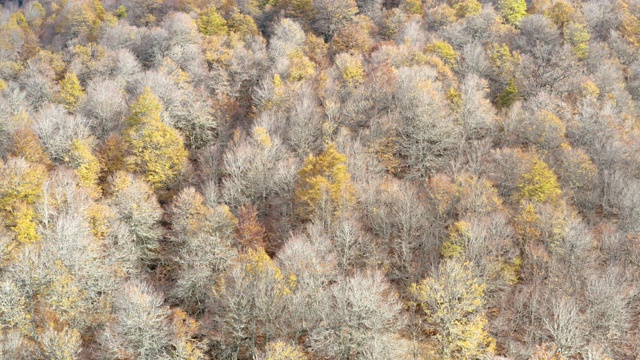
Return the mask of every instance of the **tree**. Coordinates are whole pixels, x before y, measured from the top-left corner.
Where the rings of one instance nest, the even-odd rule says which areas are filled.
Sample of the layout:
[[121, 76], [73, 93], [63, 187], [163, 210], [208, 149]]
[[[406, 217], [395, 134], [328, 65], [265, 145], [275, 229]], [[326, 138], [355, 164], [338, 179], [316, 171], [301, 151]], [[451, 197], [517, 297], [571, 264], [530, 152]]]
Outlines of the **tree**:
[[127, 155], [125, 159], [126, 166], [130, 171], [140, 173], [143, 177], [155, 190], [159, 190], [175, 183], [187, 164], [188, 153], [183, 144], [183, 138], [178, 131], [164, 124], [160, 117], [162, 106], [158, 98], [153, 94], [149, 88], [145, 88], [139, 98], [130, 108], [131, 114], [127, 121], [129, 127], [124, 134], [124, 141], [127, 148]]
[[489, 135], [496, 125], [496, 113], [494, 108], [486, 97], [488, 93], [488, 83], [474, 74], [470, 74], [464, 80], [461, 87], [461, 104], [459, 114], [462, 123], [463, 137], [466, 140], [472, 140], [481, 139]]
[[352, 55], [347, 53], [341, 53], [336, 56], [335, 63], [343, 83], [348, 88], [354, 88], [363, 83], [364, 82], [365, 70], [363, 66], [361, 57]]
[[497, 97], [496, 101], [500, 108], [508, 108], [517, 101], [518, 97], [518, 89], [514, 79], [511, 77], [507, 85], [501, 93]]
[[171, 293], [171, 298], [178, 301], [182, 308], [192, 314], [197, 314], [203, 312], [203, 307], [209, 295], [210, 286], [214, 283], [214, 278], [222, 273], [227, 266], [234, 253], [231, 248], [233, 232], [238, 222], [226, 205], [221, 205], [214, 208], [205, 205], [204, 198], [191, 187], [181, 191], [174, 199], [169, 212], [173, 227], [168, 236], [172, 243], [168, 249], [172, 250], [176, 281], [175, 285]]
[[73, 113], [76, 109], [86, 94], [84, 90], [81, 86], [79, 81], [75, 73], [67, 73], [63, 79], [59, 83], [60, 90], [56, 96], [56, 100], [66, 108], [69, 112]]
[[236, 229], [236, 238], [243, 248], [247, 249], [252, 248], [265, 247], [265, 240], [267, 234], [266, 230], [259, 221], [257, 217], [258, 213], [256, 207], [252, 205], [241, 206], [238, 218], [238, 225]]
[[549, 17], [558, 28], [563, 29], [572, 19], [575, 13], [575, 9], [569, 4], [563, 1], [558, 1], [549, 8], [544, 11], [545, 16]]
[[12, 135], [13, 145], [10, 155], [16, 157], [21, 157], [28, 161], [28, 162], [41, 164], [48, 168], [52, 165], [49, 156], [45, 151], [37, 135], [31, 127], [24, 127], [16, 130]]
[[228, 31], [225, 19], [217, 13], [215, 6], [211, 5], [207, 10], [201, 12], [196, 22], [199, 31], [203, 34], [207, 36], [218, 35], [226, 35]]
[[283, 273], [277, 265], [265, 252], [263, 248], [250, 249], [243, 253], [229, 266], [222, 279], [213, 289], [211, 309], [214, 320], [213, 325], [218, 334], [217, 339], [222, 345], [217, 357], [231, 357], [236, 358], [241, 352], [250, 358], [257, 352], [260, 343], [268, 343], [273, 339], [277, 339], [286, 329], [280, 324], [285, 317], [281, 316], [285, 308], [286, 302], [296, 284], [295, 278]]
[[334, 215], [339, 214], [345, 206], [353, 201], [354, 190], [350, 180], [345, 156], [337, 151], [335, 144], [329, 144], [323, 153], [317, 156], [309, 155], [303, 167], [299, 170], [295, 193], [298, 214], [304, 219], [311, 219], [316, 213], [323, 213], [328, 211]]
[[485, 329], [488, 320], [483, 310], [485, 285], [478, 281], [473, 274], [473, 267], [467, 262], [452, 259], [444, 261], [433, 276], [411, 286], [410, 291], [419, 308], [425, 313], [427, 322], [437, 332], [435, 336], [439, 344], [438, 355], [444, 359], [469, 358], [476, 358], [488, 355], [492, 355], [495, 350], [495, 341]]
[[69, 115], [63, 106], [55, 104], [45, 106], [35, 117], [33, 128], [41, 143], [45, 147], [52, 161], [63, 161], [65, 156], [69, 152], [69, 147], [74, 139], [79, 139], [88, 138], [90, 133], [87, 119], [79, 115]]
[[93, 133], [98, 139], [102, 139], [114, 132], [121, 130], [122, 125], [122, 121], [126, 114], [127, 107], [122, 79], [117, 78], [115, 79], [93, 80], [88, 83], [87, 88], [87, 94], [80, 111], [85, 116], [94, 120], [92, 124]]
[[230, 31], [234, 32], [242, 36], [242, 37], [254, 35], [259, 35], [260, 32], [254, 20], [249, 15], [238, 13], [234, 13], [229, 19], [227, 23]]
[[46, 169], [41, 164], [32, 164], [20, 158], [8, 159], [6, 163], [0, 162], [0, 213], [5, 224], [14, 235], [14, 239], [20, 244], [32, 243], [40, 239], [40, 235], [36, 231], [37, 225], [36, 221], [37, 217], [34, 207], [35, 203], [40, 199], [43, 183], [46, 178]]
[[535, 156], [531, 169], [523, 175], [519, 185], [521, 197], [526, 200], [541, 202], [548, 202], [553, 203], [558, 201], [562, 193], [560, 189], [557, 177], [544, 161], [536, 157]]
[[518, 105], [510, 108], [504, 121], [505, 136], [509, 137], [512, 136], [514, 142], [519, 145], [533, 146], [544, 151], [549, 151], [556, 150], [563, 146], [567, 145], [567, 139], [565, 138], [566, 128], [565, 124], [558, 116], [553, 113], [551, 108], [547, 109], [542, 106], [537, 106], [532, 100], [525, 109]]
[[457, 60], [459, 56], [455, 51], [451, 45], [445, 41], [435, 41], [426, 47], [426, 51], [433, 54], [437, 56], [449, 67], [453, 69], [457, 68]]
[[374, 45], [375, 43], [370, 34], [374, 29], [374, 25], [370, 19], [364, 16], [360, 15], [354, 18], [352, 22], [346, 24], [337, 31], [331, 42], [331, 51], [335, 54], [352, 51], [356, 53], [368, 54]]
[[74, 139], [70, 147], [69, 152], [64, 159], [70, 167], [75, 170], [79, 178], [80, 184], [88, 189], [97, 199], [101, 194], [101, 190], [98, 183], [101, 167], [97, 157], [91, 152], [90, 139]]
[[522, 0], [498, 0], [497, 7], [501, 15], [507, 24], [517, 27], [522, 17], [526, 15], [527, 6], [526, 1]]
[[223, 159], [223, 172], [224, 176], [222, 181], [221, 194], [225, 202], [235, 209], [243, 205], [254, 204], [259, 207], [271, 199], [286, 196], [293, 190], [295, 181], [295, 163], [287, 150], [278, 138], [272, 138], [264, 127], [255, 127], [251, 135], [243, 138], [238, 137], [225, 153]]
[[106, 191], [111, 195], [106, 203], [114, 209], [116, 219], [123, 224], [134, 245], [135, 257], [139, 258], [143, 263], [148, 263], [157, 257], [156, 253], [159, 243], [159, 238], [162, 233], [159, 223], [162, 215], [162, 211], [152, 190], [148, 184], [132, 175], [122, 172], [118, 172], [109, 179], [109, 185]]
[[[363, 209], [363, 221], [372, 234], [380, 238], [380, 247], [377, 252], [383, 252], [384, 256], [388, 256], [390, 268], [388, 276], [393, 279], [409, 283], [417, 280], [435, 260], [435, 254], [439, 245], [431, 238], [438, 238], [433, 233], [432, 227], [445, 227], [444, 223], [432, 226], [437, 220], [438, 216], [429, 212], [429, 210], [421, 200], [419, 189], [394, 179], [381, 179], [370, 184], [360, 192], [359, 196]], [[448, 220], [448, 213], [442, 217]]]
[[[382, 342], [384, 335], [393, 334], [402, 324], [403, 320], [400, 315], [401, 304], [380, 272], [358, 272], [351, 276], [340, 280], [325, 291], [325, 295], [329, 300], [328, 306], [322, 309], [322, 320], [309, 334], [309, 341], [312, 351], [322, 357], [347, 359], [362, 357], [375, 342]], [[387, 351], [393, 354], [391, 343], [394, 338], [386, 338]]]
[[584, 25], [579, 23], [571, 22], [566, 26], [565, 34], [565, 38], [572, 46], [572, 52], [579, 58], [577, 59], [583, 60], [587, 58], [589, 54], [589, 44], [590, 36]]
[[353, 16], [357, 13], [358, 9], [356, 2], [353, 0], [312, 0], [312, 7], [315, 13], [314, 14], [312, 25], [317, 32], [325, 37], [325, 41], [331, 39], [336, 31]]
[[508, 287], [518, 282], [520, 272], [522, 264], [522, 259], [519, 255], [519, 248], [513, 243], [514, 231], [509, 222], [509, 218], [503, 213], [493, 213], [485, 216], [475, 215], [466, 215], [465, 220], [454, 223], [450, 228], [449, 238], [442, 244], [441, 253], [445, 259], [455, 258], [461, 261], [469, 261], [475, 268], [478, 279], [486, 285], [486, 295], [489, 302], [497, 301]]
[[399, 68], [398, 79], [399, 85], [396, 92], [396, 100], [397, 114], [400, 118], [397, 128], [398, 139], [395, 150], [396, 155], [403, 159], [405, 175], [410, 178], [416, 178], [423, 179], [432, 175], [442, 168], [455, 153], [460, 135], [460, 130], [453, 117], [438, 83], [435, 82], [435, 75], [431, 69], [426, 67]]
[[106, 328], [99, 338], [104, 354], [113, 359], [120, 358], [124, 356], [143, 359], [160, 359], [169, 357], [171, 334], [169, 318], [169, 310], [163, 306], [163, 298], [151, 289], [148, 284], [135, 281], [131, 281], [122, 285], [114, 304], [114, 319]]
[[464, 18], [468, 16], [478, 15], [481, 11], [482, 7], [481, 3], [476, 0], [463, 0], [461, 1], [448, 1], [449, 4], [455, 12], [456, 17], [460, 18]]
[[268, 344], [265, 348], [264, 353], [257, 355], [256, 360], [304, 360], [308, 358], [303, 351], [297, 346], [288, 344], [282, 341], [276, 341]]

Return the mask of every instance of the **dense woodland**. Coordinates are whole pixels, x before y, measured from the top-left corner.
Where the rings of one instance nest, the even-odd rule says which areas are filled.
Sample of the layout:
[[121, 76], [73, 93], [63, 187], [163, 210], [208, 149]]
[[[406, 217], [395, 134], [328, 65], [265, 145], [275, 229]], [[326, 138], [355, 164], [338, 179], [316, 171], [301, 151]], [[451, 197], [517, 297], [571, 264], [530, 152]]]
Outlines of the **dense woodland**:
[[14, 360], [253, 359], [257, 360], [344, 359], [638, 359], [640, 355], [640, 0], [501, 0], [481, 3], [476, 0], [43, 0], [4, 4], [0, 11], [0, 358]]

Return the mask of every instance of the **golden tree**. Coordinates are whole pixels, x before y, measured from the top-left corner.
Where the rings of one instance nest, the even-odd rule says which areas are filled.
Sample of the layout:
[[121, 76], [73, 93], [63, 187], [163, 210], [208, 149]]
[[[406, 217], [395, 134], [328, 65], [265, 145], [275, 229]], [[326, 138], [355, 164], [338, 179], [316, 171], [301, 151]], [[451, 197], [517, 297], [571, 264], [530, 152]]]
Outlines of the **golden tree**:
[[69, 165], [75, 171], [79, 178], [79, 183], [90, 191], [91, 195], [97, 198], [101, 195], [101, 190], [98, 185], [101, 167], [97, 157], [91, 152], [90, 144], [88, 139], [76, 139], [72, 141], [69, 152], [65, 158], [65, 160]]
[[70, 112], [74, 112], [77, 107], [82, 99], [86, 95], [84, 90], [81, 85], [76, 74], [72, 73], [67, 73], [63, 79], [59, 83], [60, 88], [58, 93], [56, 97], [56, 101], [63, 105]]
[[411, 285], [410, 292], [418, 306], [423, 310], [428, 321], [437, 331], [436, 338], [440, 345], [439, 354], [441, 359], [472, 359], [481, 358], [494, 352], [495, 341], [484, 328], [488, 321], [483, 310], [485, 285], [480, 283], [473, 273], [473, 269], [469, 263], [454, 259], [450, 259], [442, 263], [434, 277], [426, 279], [419, 283]]
[[0, 216], [19, 243], [31, 243], [39, 240], [39, 236], [36, 232], [36, 213], [33, 206], [40, 197], [42, 185], [45, 179], [46, 170], [43, 165], [37, 164], [32, 164], [22, 159], [9, 159], [4, 165], [0, 160]]
[[345, 203], [353, 202], [354, 196], [354, 189], [347, 169], [346, 156], [337, 152], [335, 144], [329, 144], [323, 153], [316, 157], [311, 154], [307, 159], [303, 167], [298, 173], [298, 180], [296, 185], [295, 196], [299, 215], [305, 219], [309, 219], [318, 211], [322, 209], [333, 209], [334, 214], [338, 214]]
[[125, 167], [131, 171], [141, 173], [144, 179], [151, 184], [153, 188], [157, 190], [166, 187], [174, 182], [187, 165], [188, 153], [184, 146], [184, 141], [179, 131], [164, 124], [160, 118], [162, 107], [158, 98], [153, 94], [149, 88], [145, 88], [143, 92], [135, 103], [131, 107], [131, 115], [128, 120], [129, 127], [124, 134], [124, 140], [128, 153], [125, 159]]
[[523, 199], [539, 202], [549, 202], [554, 203], [558, 201], [562, 193], [556, 176], [552, 169], [542, 160], [536, 157], [533, 161], [533, 165], [530, 171], [524, 174], [523, 175], [519, 187], [521, 191], [520, 194]]
[[506, 23], [517, 27], [521, 19], [526, 15], [527, 5], [525, 0], [499, 0], [497, 3], [497, 7], [499, 11]]
[[215, 35], [226, 35], [228, 31], [225, 19], [217, 12], [215, 7], [211, 6], [207, 10], [202, 12], [199, 16], [196, 22], [199, 30], [203, 34], [208, 36]]

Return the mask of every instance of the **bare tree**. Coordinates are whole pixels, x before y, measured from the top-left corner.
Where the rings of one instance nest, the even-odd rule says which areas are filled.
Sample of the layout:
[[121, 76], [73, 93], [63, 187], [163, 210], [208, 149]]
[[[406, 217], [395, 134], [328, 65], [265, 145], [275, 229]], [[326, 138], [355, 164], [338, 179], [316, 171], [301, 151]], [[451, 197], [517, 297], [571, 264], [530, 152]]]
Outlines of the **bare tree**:
[[395, 294], [389, 287], [379, 272], [359, 272], [351, 277], [343, 279], [326, 290], [325, 296], [329, 297], [330, 303], [324, 310], [321, 321], [316, 328], [311, 331], [308, 341], [312, 351], [322, 358], [337, 358], [346, 359], [354, 357], [363, 357], [373, 342], [381, 335], [395, 332], [402, 324], [400, 313], [401, 306]]
[[108, 359], [117, 359], [123, 356], [134, 357], [140, 359], [170, 359], [170, 343], [171, 337], [169, 319], [169, 310], [163, 306], [163, 298], [151, 289], [149, 285], [143, 282], [131, 281], [122, 285], [114, 304], [114, 318], [101, 335], [99, 339], [103, 352], [101, 358]]

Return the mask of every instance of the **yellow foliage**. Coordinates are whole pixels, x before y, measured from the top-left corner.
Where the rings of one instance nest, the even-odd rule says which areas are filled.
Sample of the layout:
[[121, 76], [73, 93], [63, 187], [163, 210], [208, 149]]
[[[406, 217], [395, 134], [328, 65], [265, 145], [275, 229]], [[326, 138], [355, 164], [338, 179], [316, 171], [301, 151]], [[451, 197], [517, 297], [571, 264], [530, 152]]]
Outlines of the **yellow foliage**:
[[402, 0], [400, 6], [403, 11], [408, 14], [422, 15], [422, 1], [420, 0]]
[[299, 81], [314, 75], [316, 70], [316, 65], [304, 55], [301, 50], [297, 50], [292, 52], [288, 56], [291, 62], [289, 70], [289, 81]]
[[320, 64], [326, 61], [326, 58], [328, 50], [328, 45], [320, 38], [316, 36], [311, 33], [306, 35], [304, 46], [304, 52], [306, 56], [316, 63]]
[[241, 36], [259, 35], [260, 31], [252, 18], [248, 15], [239, 13], [234, 13], [228, 21], [228, 26], [230, 31], [234, 32]]
[[629, 5], [622, 1], [617, 4], [619, 4], [622, 13], [621, 24], [621, 32], [625, 39], [627, 40], [637, 47], [640, 43], [640, 20], [636, 14], [634, 13], [635, 11], [629, 9]]
[[230, 62], [233, 57], [233, 53], [236, 48], [240, 48], [244, 46], [244, 43], [238, 34], [232, 33], [227, 36], [220, 35], [216, 36], [209, 36], [205, 38], [202, 45], [204, 50], [206, 60], [210, 68], [217, 66], [225, 67], [230, 66]]
[[514, 218], [514, 224], [516, 232], [522, 243], [530, 243], [539, 240], [542, 234], [539, 228], [539, 217], [532, 203], [528, 203], [521, 207], [520, 213]]
[[87, 291], [78, 284], [76, 276], [70, 272], [70, 269], [60, 260], [55, 260], [52, 265], [51, 275], [53, 278], [51, 282], [47, 284], [42, 294], [42, 298], [47, 304], [50, 309], [51, 313], [61, 320], [66, 322], [70, 322], [84, 315], [82, 312], [78, 311], [86, 300]]
[[557, 27], [562, 29], [572, 18], [576, 10], [569, 4], [561, 0], [555, 2], [553, 6], [548, 9], [544, 11], [544, 15], [548, 17]]
[[128, 124], [132, 126], [138, 125], [143, 122], [154, 121], [160, 121], [161, 115], [163, 109], [159, 99], [154, 95], [150, 88], [145, 87], [142, 93], [138, 98], [135, 103], [132, 104], [130, 108], [130, 115], [127, 120]]
[[428, 198], [437, 211], [439, 217], [445, 218], [449, 217], [450, 213], [454, 208], [454, 203], [457, 199], [459, 192], [459, 187], [443, 174], [438, 174], [427, 181]]
[[284, 278], [280, 270], [275, 263], [268, 255], [263, 248], [258, 248], [254, 249], [250, 248], [244, 253], [240, 257], [241, 262], [245, 265], [245, 269], [247, 273], [252, 275], [263, 274], [269, 272], [273, 274], [276, 279], [281, 280]]
[[456, 112], [460, 111], [460, 110], [462, 106], [462, 95], [459, 90], [453, 87], [452, 87], [447, 91], [446, 96], [447, 98], [450, 102], [452, 107]]
[[426, 11], [428, 17], [433, 26], [438, 27], [443, 27], [453, 23], [457, 20], [458, 12], [449, 5], [445, 3], [437, 6]]
[[343, 83], [348, 87], [355, 87], [361, 84], [364, 80], [365, 71], [360, 58], [346, 53], [341, 53], [336, 56], [335, 63], [340, 73]]
[[27, 205], [23, 202], [18, 202], [10, 213], [9, 228], [14, 234], [15, 240], [22, 244], [29, 244], [40, 240], [40, 236], [36, 233], [37, 223], [35, 222], [36, 214], [33, 207]]
[[444, 41], [434, 41], [433, 43], [426, 47], [426, 51], [439, 57], [445, 64], [453, 69], [457, 68], [457, 61], [458, 55], [450, 44]]
[[196, 22], [199, 30], [202, 34], [209, 36], [214, 35], [223, 35], [227, 34], [228, 30], [225, 19], [220, 15], [218, 13], [215, 6], [211, 6], [205, 11], [201, 12]]
[[517, 53], [512, 53], [509, 47], [505, 44], [500, 45], [496, 44], [489, 45], [488, 53], [494, 70], [499, 77], [505, 82], [512, 80], [515, 73], [516, 67], [521, 63], [521, 56]]
[[13, 235], [15, 242], [11, 247], [14, 247], [19, 244], [29, 244], [37, 241], [41, 238], [37, 233], [37, 214], [34, 209], [34, 203], [40, 198], [42, 185], [46, 175], [46, 168], [40, 164], [32, 164], [20, 159], [13, 158], [3, 165], [0, 160], [0, 217], [4, 219], [5, 225]]
[[103, 180], [116, 172], [124, 170], [125, 147], [123, 138], [119, 134], [114, 134], [105, 139], [98, 149], [97, 156], [100, 162], [102, 171], [101, 178]]
[[110, 224], [111, 220], [114, 216], [113, 212], [108, 206], [98, 203], [94, 203], [87, 209], [87, 213], [89, 218], [89, 224], [91, 228], [92, 232], [97, 239], [102, 239], [106, 237], [109, 233], [111, 229]]
[[493, 211], [497, 211], [502, 210], [502, 201], [497, 191], [491, 182], [483, 178], [477, 178], [472, 176], [464, 175], [456, 179], [456, 186], [457, 184], [456, 194], [459, 200], [456, 207], [459, 214], [476, 213], [489, 213]]
[[454, 257], [463, 258], [464, 256], [463, 252], [464, 250], [465, 244], [469, 235], [468, 229], [469, 225], [466, 221], [459, 221], [452, 225], [451, 229], [449, 233], [449, 239], [443, 243], [440, 250], [443, 257], [446, 258], [450, 258]]
[[168, 76], [171, 80], [175, 82], [178, 87], [182, 88], [186, 88], [189, 83], [191, 82], [191, 78], [188, 73], [181, 69], [179, 65], [166, 56], [163, 60], [163, 64], [161, 65], [160, 70]]
[[580, 191], [588, 191], [593, 187], [598, 170], [597, 166], [592, 161], [583, 149], [574, 149], [567, 145], [562, 148], [563, 154], [563, 175], [562, 179], [564, 183], [568, 183], [573, 189]]
[[573, 46], [572, 51], [578, 58], [578, 59], [582, 60], [588, 57], [590, 49], [589, 48], [589, 44], [590, 36], [585, 26], [578, 23], [570, 22], [566, 27], [564, 35], [566, 40]]
[[478, 15], [482, 10], [482, 4], [476, 0], [462, 0], [456, 2], [452, 7], [455, 12], [456, 17], [460, 18], [464, 18], [468, 16]]
[[560, 189], [557, 177], [544, 161], [536, 157], [533, 161], [533, 165], [530, 171], [524, 174], [519, 185], [521, 197], [526, 200], [541, 202], [549, 202], [554, 203], [558, 201], [562, 193]]
[[360, 15], [353, 18], [352, 21], [339, 29], [332, 39], [330, 44], [333, 53], [336, 54], [346, 52], [350, 52], [354, 54], [360, 53], [365, 54], [369, 53], [374, 46], [375, 42], [370, 34], [375, 27], [371, 19], [363, 15]]
[[507, 284], [514, 285], [518, 283], [523, 263], [522, 257], [515, 257], [511, 262], [507, 262], [502, 265], [500, 272], [504, 280]]
[[565, 141], [566, 126], [556, 115], [547, 110], [544, 109], [537, 112], [532, 119], [534, 123], [530, 123], [527, 135], [528, 140], [542, 149], [549, 149], [556, 148], [562, 145]]
[[402, 164], [402, 160], [396, 155], [397, 143], [399, 139], [395, 130], [393, 128], [387, 136], [380, 139], [374, 142], [371, 147], [370, 150], [382, 163], [388, 172], [392, 174], [396, 174], [400, 172]]
[[179, 131], [164, 124], [160, 118], [162, 107], [158, 98], [153, 94], [149, 88], [145, 88], [142, 94], [131, 108], [131, 115], [128, 120], [130, 126], [124, 133], [124, 140], [127, 150], [127, 155], [124, 160], [125, 166], [129, 171], [141, 173], [144, 179], [151, 184], [154, 189], [161, 189], [174, 182], [187, 165], [188, 153], [184, 146], [184, 141]]
[[49, 65], [54, 72], [57, 80], [62, 80], [67, 65], [62, 57], [61, 53], [54, 53], [48, 50], [40, 50], [33, 59], [37, 61], [41, 61], [46, 64]]
[[6, 89], [7, 87], [6, 82], [4, 80], [0, 79], [0, 91], [2, 91]]
[[182, 310], [178, 308], [172, 311], [172, 322], [176, 339], [175, 345], [178, 358], [186, 360], [203, 360], [207, 358], [203, 352], [198, 346], [198, 340], [194, 339], [198, 332], [199, 325], [197, 321], [189, 316]]
[[525, 0], [499, 0], [497, 3], [497, 8], [499, 12], [502, 16], [506, 23], [513, 26], [518, 26], [520, 21], [526, 14], [527, 8], [527, 4]]
[[354, 199], [354, 189], [351, 183], [346, 162], [347, 160], [345, 155], [338, 153], [334, 144], [330, 144], [318, 157], [311, 155], [307, 158], [303, 167], [298, 171], [298, 179], [296, 186], [295, 195], [298, 213], [303, 219], [310, 219], [313, 215], [325, 201], [329, 202], [334, 214], [340, 214], [344, 204], [352, 203]]
[[115, 16], [119, 19], [124, 19], [128, 16], [127, 13], [125, 6], [121, 5], [115, 10]]
[[79, 178], [80, 185], [88, 189], [94, 198], [98, 198], [101, 194], [101, 190], [98, 184], [101, 168], [100, 163], [95, 155], [92, 154], [89, 142], [87, 139], [74, 139], [71, 144], [69, 152], [65, 157], [65, 162], [75, 171]]
[[253, 137], [262, 147], [267, 148], [271, 148], [272, 146], [272, 141], [266, 129], [262, 127], [256, 127], [253, 131]]
[[451, 258], [440, 265], [437, 277], [425, 279], [419, 283], [410, 285], [409, 291], [418, 307], [425, 313], [426, 319], [438, 333], [434, 336], [440, 345], [439, 356], [443, 359], [471, 359], [482, 358], [495, 352], [495, 341], [485, 329], [488, 321], [483, 311], [485, 285], [480, 283], [473, 275], [470, 263]]
[[0, 212], [10, 213], [19, 202], [23, 202], [28, 205], [33, 205], [40, 197], [42, 184], [46, 176], [46, 169], [41, 164], [32, 164], [20, 159], [11, 159], [4, 165], [0, 160]]
[[299, 347], [292, 345], [290, 345], [282, 341], [276, 341], [268, 344], [265, 349], [266, 353], [266, 360], [303, 360], [307, 358], [303, 351], [299, 349]]
[[82, 99], [85, 95], [85, 91], [81, 86], [76, 74], [72, 73], [68, 73], [59, 83], [59, 90], [56, 96], [56, 101], [63, 105], [69, 112], [74, 112], [77, 107]]
[[583, 97], [588, 98], [597, 99], [600, 94], [600, 90], [597, 85], [592, 82], [593, 81], [588, 80], [580, 86], [581, 93]]

